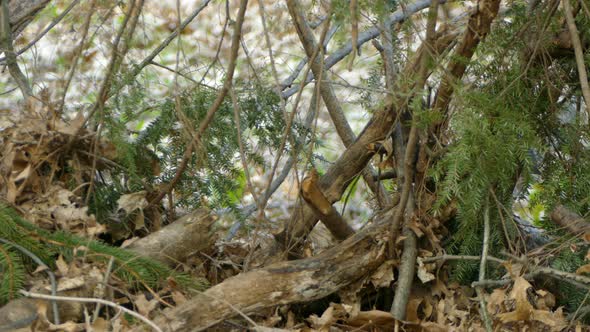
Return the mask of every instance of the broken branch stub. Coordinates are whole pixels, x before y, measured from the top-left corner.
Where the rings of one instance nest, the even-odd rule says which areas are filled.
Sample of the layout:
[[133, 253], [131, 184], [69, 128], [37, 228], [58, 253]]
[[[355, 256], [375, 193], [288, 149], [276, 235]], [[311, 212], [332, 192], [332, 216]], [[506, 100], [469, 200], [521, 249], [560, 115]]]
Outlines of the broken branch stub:
[[355, 233], [351, 226], [347, 223], [333, 206], [331, 202], [325, 197], [318, 185], [318, 174], [316, 170], [312, 169], [309, 175], [302, 181], [301, 195], [308, 205], [315, 212], [317, 216], [337, 239], [343, 240]]

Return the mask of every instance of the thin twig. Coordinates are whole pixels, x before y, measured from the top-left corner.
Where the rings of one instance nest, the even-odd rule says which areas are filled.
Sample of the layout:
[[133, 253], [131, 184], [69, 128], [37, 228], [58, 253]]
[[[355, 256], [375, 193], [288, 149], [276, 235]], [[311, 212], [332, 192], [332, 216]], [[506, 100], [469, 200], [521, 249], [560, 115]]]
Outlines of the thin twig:
[[151, 63], [156, 56], [169, 45], [171, 41], [175, 39], [180, 33], [182, 31], [189, 25], [210, 2], [212, 0], [204, 0], [199, 7], [194, 10], [182, 23], [179, 28], [172, 33], [157, 47], [143, 60], [137, 65], [133, 67], [135, 68], [128, 74], [129, 78], [137, 76], [141, 71], [144, 68]]
[[563, 0], [564, 11], [567, 24], [570, 34], [571, 41], [574, 48], [575, 57], [582, 91], [583, 96], [585, 101], [586, 109], [589, 119], [590, 117], [590, 88], [587, 75], [585, 64], [584, 55], [582, 47], [578, 30], [576, 26], [575, 20], [572, 13], [572, 9], [569, 0]]
[[[393, 13], [385, 20], [384, 24], [387, 28], [406, 19], [417, 12], [426, 8], [430, 5], [431, 0], [420, 0], [405, 6], [404, 10], [398, 10]], [[352, 50], [352, 42], [348, 42], [348, 43], [334, 52], [325, 59], [325, 70], [329, 69], [346, 57]], [[357, 41], [357, 47], [361, 47], [365, 43], [379, 36], [381, 32], [380, 28], [376, 27], [367, 30], [359, 34]], [[282, 92], [282, 98], [288, 98], [297, 92], [297, 87], [293, 87]], [[303, 77], [307, 77], [303, 81], [304, 85], [312, 81], [314, 76], [310, 74]], [[439, 3], [446, 3], [446, 0], [440, 0]], [[281, 85], [287, 87], [286, 81]]]
[[[479, 274], [478, 281], [481, 282], [485, 280], [486, 274], [486, 269], [489, 247], [490, 228], [489, 203], [489, 196], [486, 199], [484, 210], [484, 233], [483, 238], [482, 253], [480, 263]], [[481, 312], [485, 327], [487, 332], [493, 332], [492, 322], [487, 309], [484, 294], [482, 287], [476, 287], [476, 291], [478, 295], [479, 299]]]
[[[99, 291], [101, 299], [104, 295], [105, 289], [107, 284], [108, 284], [114, 263], [115, 259], [112, 255], [108, 262], [107, 269], [104, 275], [103, 282], [100, 284], [98, 284], [96, 289]], [[93, 312], [92, 322], [95, 322], [97, 320], [101, 307], [101, 303], [97, 302], [96, 305], [94, 313]]]
[[74, 56], [72, 60], [72, 64], [68, 72], [65, 86], [64, 87], [62, 97], [58, 109], [62, 111], [65, 105], [65, 101], [69, 87], [71, 83], [78, 64], [79, 59], [81, 56], [88, 34], [91, 20], [93, 16], [96, 0], [92, 0], [90, 3], [89, 8], [90, 13], [87, 17], [82, 28], [83, 33], [80, 42], [76, 48]]
[[35, 293], [23, 290], [18, 291], [23, 295], [30, 298], [42, 299], [56, 301], [80, 302], [83, 303], [100, 303], [107, 306], [114, 308], [140, 320], [150, 326], [153, 330], [159, 332], [163, 331], [153, 322], [147, 318], [131, 310], [124, 307], [113, 302], [101, 299], [94, 298], [78, 297], [72, 297], [58, 296]]
[[[89, 120], [98, 112], [101, 117], [99, 121], [98, 131], [94, 137], [93, 155], [98, 155], [98, 144], [103, 126], [104, 107], [109, 97], [112, 85], [113, 78], [119, 67], [122, 60], [125, 55], [132, 36], [140, 13], [143, 6], [144, 0], [134, 0], [130, 5], [113, 44], [112, 55], [96, 101], [80, 127], [76, 131], [68, 143], [68, 150], [71, 145]], [[94, 175], [96, 168], [96, 158], [93, 158], [90, 182], [87, 193], [85, 202], [88, 206], [94, 185]], [[119, 48], [120, 41], [124, 39], [123, 46]]]

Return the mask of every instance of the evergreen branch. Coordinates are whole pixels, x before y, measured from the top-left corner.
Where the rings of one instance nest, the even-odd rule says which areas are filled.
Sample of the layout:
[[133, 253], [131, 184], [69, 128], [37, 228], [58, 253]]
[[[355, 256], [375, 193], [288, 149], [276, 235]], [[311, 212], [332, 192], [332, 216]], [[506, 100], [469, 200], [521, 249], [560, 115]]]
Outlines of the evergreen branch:
[[[54, 274], [48, 266], [36, 255], [27, 249], [17, 244], [2, 238], [0, 238], [0, 242], [13, 247], [20, 251], [29, 257], [36, 263], [45, 270], [45, 271], [49, 276], [51, 284], [51, 292], [54, 297], [57, 292], [57, 286], [56, 279]], [[60, 321], [59, 314], [56, 301], [51, 301], [52, 305], [52, 308], [54, 316], [54, 322], [58, 325]]]
[[150, 207], [157, 204], [176, 186], [187, 166], [192, 155], [195, 144], [200, 144], [201, 139], [205, 131], [213, 119], [214, 116], [220, 107], [233, 83], [233, 78], [236, 65], [242, 31], [242, 28], [248, 0], [241, 0], [238, 14], [232, 38], [232, 44], [230, 54], [230, 60], [226, 77], [223, 86], [212, 105], [210, 107], [205, 117], [201, 123], [197, 132], [187, 146], [182, 159], [173, 178], [166, 187], [166, 189], [161, 191], [153, 200], [149, 202]]

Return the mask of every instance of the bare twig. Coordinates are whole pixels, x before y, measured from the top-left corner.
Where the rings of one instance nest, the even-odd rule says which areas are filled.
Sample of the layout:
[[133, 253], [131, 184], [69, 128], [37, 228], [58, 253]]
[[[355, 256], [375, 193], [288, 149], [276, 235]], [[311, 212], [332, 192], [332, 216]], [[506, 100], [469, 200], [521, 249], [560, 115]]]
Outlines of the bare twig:
[[[341, 105], [337, 97], [330, 81], [326, 74], [323, 61], [323, 57], [318, 59], [317, 57], [310, 61], [312, 71], [316, 78], [323, 78], [318, 81], [320, 93], [340, 138], [346, 147], [352, 145], [356, 138], [345, 116]], [[309, 59], [311, 59], [314, 52], [322, 43], [317, 44], [313, 35], [313, 33], [301, 11], [301, 6], [297, 0], [288, 0], [287, 4], [289, 11], [297, 30], [299, 37]], [[372, 171], [366, 169], [363, 173], [364, 180], [372, 191], [384, 201], [378, 202], [383, 206], [389, 205], [390, 201], [380, 183], [373, 180]]]
[[[104, 292], [110, 278], [115, 259], [112, 255], [108, 262], [107, 269], [104, 275], [103, 282], [100, 284], [98, 284], [96, 289], [100, 294], [101, 299], [104, 295]], [[95, 322], [100, 312], [101, 307], [102, 303], [98, 302], [96, 304], [92, 319], [92, 322]]]
[[[489, 196], [486, 200], [484, 210], [484, 233], [483, 238], [482, 253], [480, 263], [479, 274], [478, 281], [481, 282], [485, 280], [486, 269], [489, 247], [490, 228], [489, 205]], [[482, 318], [484, 322], [485, 326], [487, 332], [493, 332], [492, 322], [487, 309], [483, 289], [480, 287], [476, 287], [476, 291], [479, 297], [480, 307]]]
[[259, 203], [259, 198], [255, 192], [252, 183], [250, 173], [246, 159], [241, 128], [241, 123], [240, 118], [241, 108], [240, 108], [233, 88], [231, 88], [230, 93], [234, 111], [234, 119], [236, 127], [236, 130], [241, 162], [247, 182], [248, 189], [257, 204], [259, 204], [258, 208], [260, 211], [261, 207]]
[[[274, 179], [269, 187], [269, 193], [265, 195], [270, 197], [279, 187], [287, 177], [298, 159], [297, 156], [300, 150], [300, 144], [297, 144], [293, 152], [286, 161], [280, 174]], [[314, 88], [314, 93], [311, 99], [309, 108], [303, 124], [304, 128], [310, 128], [317, 112], [316, 111], [316, 94]], [[242, 218], [245, 220], [261, 206], [262, 201], [249, 205], [242, 209]], [[243, 224], [243, 221], [238, 221], [231, 227], [226, 236], [225, 240], [228, 241], [232, 239]], [[305, 143], [300, 141], [306, 137], [296, 137], [295, 140], [301, 143]], [[261, 200], [265, 197], [259, 196], [259, 200]]]
[[[390, 253], [394, 252], [399, 227], [404, 219], [403, 230], [405, 237], [401, 263], [399, 270], [400, 275], [396, 286], [394, 299], [392, 304], [391, 313], [398, 320], [405, 320], [406, 309], [410, 294], [415, 271], [415, 265], [417, 254], [417, 240], [416, 235], [409, 226], [413, 216], [415, 207], [413, 186], [416, 169], [415, 157], [417, 152], [419, 137], [417, 119], [413, 116], [403, 161], [403, 167], [400, 159], [398, 162], [399, 184], [402, 185], [400, 200], [392, 221], [389, 245]], [[432, 0], [428, 12], [426, 39], [423, 43], [427, 49], [432, 48], [435, 40], [436, 26], [438, 14], [438, 0]], [[425, 52], [422, 57], [413, 93], [422, 90], [428, 77], [428, 65], [433, 56], [432, 52]], [[406, 215], [404, 210], [408, 210]]]
[[0, 13], [0, 46], [5, 54], [7, 66], [11, 75], [19, 87], [24, 98], [32, 96], [32, 89], [27, 79], [20, 69], [18, 65], [13, 47], [12, 33], [9, 21], [10, 13], [9, 14], [8, 4], [9, 0], [0, 0], [1, 4]]
[[131, 316], [136, 318], [150, 326], [154, 331], [163, 332], [157, 325], [147, 318], [131, 310], [117, 304], [113, 302], [101, 299], [94, 298], [76, 297], [70, 297], [50, 295], [35, 293], [23, 290], [18, 291], [24, 296], [31, 298], [42, 299], [46, 300], [59, 301], [79, 302], [84, 303], [100, 303], [126, 313]]
[[199, 14], [212, 0], [203, 0], [200, 6], [193, 11], [182, 23], [179, 28], [172, 33], [157, 47], [143, 60], [137, 65], [133, 67], [135, 68], [128, 74], [130, 78], [138, 75], [141, 71], [144, 68], [151, 63], [157, 55], [169, 45], [171, 41], [175, 39], [180, 33], [182, 31], [196, 18]]
[[[559, 281], [565, 281], [579, 288], [586, 289], [590, 289], [590, 278], [585, 276], [558, 270], [551, 268], [527, 264], [527, 268], [532, 271], [521, 276], [529, 281], [540, 275], [545, 275], [553, 278]], [[460, 260], [481, 260], [481, 256], [451, 255], [440, 255], [442, 256], [428, 257], [423, 259], [423, 263], [429, 263], [437, 261]], [[471, 287], [499, 287], [510, 283], [514, 280], [510, 279], [492, 280], [486, 279], [488, 280], [477, 281], [472, 283]], [[510, 262], [493, 256], [488, 256], [487, 260], [500, 264], [506, 264]], [[520, 263], [525, 263], [528, 261], [513, 256], [509, 256], [514, 260]]]
[[[94, 149], [93, 154], [98, 155], [98, 144], [103, 126], [102, 126], [105, 104], [109, 97], [113, 81], [113, 78], [119, 67], [128, 49], [131, 38], [135, 30], [136, 25], [145, 0], [135, 0], [130, 5], [120, 29], [114, 41], [111, 58], [96, 101], [88, 114], [85, 118], [83, 124], [77, 130], [68, 143], [68, 149], [89, 120], [98, 112], [101, 116], [98, 129], [94, 141]], [[94, 187], [94, 176], [91, 176], [86, 198], [86, 204], [88, 204]], [[94, 174], [96, 167], [96, 158], [92, 159], [92, 169], [90, 174]], [[119, 45], [122, 39], [124, 41], [121, 49]]]
[[572, 12], [571, 4], [570, 4], [569, 0], [563, 0], [564, 11], [567, 24], [570, 34], [571, 41], [574, 48], [575, 57], [583, 96], [585, 101], [586, 109], [589, 119], [590, 117], [590, 88], [589, 84], [585, 65], [584, 54], [583, 52], [579, 34]]
[[66, 82], [63, 91], [62, 97], [58, 109], [62, 111], [65, 105], [65, 101], [69, 87], [71, 83], [78, 64], [79, 58], [81, 57], [82, 51], [84, 47], [89, 30], [91, 20], [93, 16], [96, 0], [92, 0], [89, 5], [90, 13], [87, 17], [82, 28], [82, 37], [77, 47], [76, 48], [74, 56], [72, 60], [72, 64], [68, 72]]
[[[419, 0], [411, 4], [404, 6], [404, 8], [396, 11], [389, 16], [384, 23], [384, 27], [389, 27], [406, 19], [417, 12], [426, 8], [430, 5], [431, 0]], [[325, 59], [325, 70], [329, 69], [346, 57], [352, 50], [352, 42], [350, 42], [338, 49]], [[376, 27], [367, 30], [359, 34], [357, 41], [357, 47], [361, 47], [365, 43], [379, 36], [381, 32], [380, 28]], [[297, 92], [297, 88], [295, 87], [283, 91], [282, 96], [284, 98], [288, 98]], [[304, 76], [307, 77], [302, 81], [306, 84], [313, 80], [313, 75]], [[281, 85], [288, 88], [287, 80]], [[439, 3], [446, 3], [446, 0], [440, 0]]]

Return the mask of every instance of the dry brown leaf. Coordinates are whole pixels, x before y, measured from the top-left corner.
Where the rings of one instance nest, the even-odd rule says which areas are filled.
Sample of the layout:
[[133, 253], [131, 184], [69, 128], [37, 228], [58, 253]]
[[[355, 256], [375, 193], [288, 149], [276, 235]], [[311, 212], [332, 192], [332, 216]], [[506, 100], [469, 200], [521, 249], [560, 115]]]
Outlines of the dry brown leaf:
[[117, 200], [118, 209], [124, 211], [128, 214], [132, 212], [137, 209], [143, 210], [148, 204], [146, 197], [146, 191], [140, 191], [134, 193], [123, 195]]
[[506, 289], [499, 288], [494, 290], [489, 296], [487, 300], [487, 311], [493, 315], [498, 313], [505, 312], [505, 307], [504, 302], [506, 299]]
[[314, 314], [307, 318], [307, 321], [310, 322], [313, 328], [320, 332], [328, 332], [331, 325], [337, 321], [337, 318], [334, 317], [334, 307], [330, 305], [324, 312], [320, 318]]
[[423, 300], [424, 299], [418, 298], [413, 298], [411, 299], [410, 299], [406, 308], [406, 320], [410, 322], [416, 323], [420, 321], [420, 319], [418, 315], [418, 309]]
[[57, 260], [56, 258], [56, 266], [61, 276], [65, 276], [67, 275], [69, 271], [69, 267], [67, 263], [63, 258], [62, 254], [61, 256], [60, 254]]
[[393, 267], [394, 260], [387, 260], [371, 275], [370, 280], [375, 288], [385, 287], [389, 287], [392, 281], [394, 281]]
[[426, 265], [423, 262], [423, 260], [420, 256], [417, 260], [418, 264], [417, 276], [422, 282], [423, 283], [427, 283], [431, 281], [436, 279], [435, 275], [432, 273], [427, 270], [429, 270], [428, 268], [430, 264]]
[[390, 312], [388, 312], [377, 310], [371, 310], [369, 311], [363, 311], [359, 312], [356, 316], [351, 318], [347, 320], [347, 324], [353, 326], [365, 326], [370, 324], [378, 326], [391, 326], [395, 321], [395, 320]]
[[171, 295], [174, 302], [177, 306], [182, 304], [186, 302], [187, 301], [186, 297], [180, 292], [175, 290], [171, 292]]
[[587, 264], [580, 267], [576, 270], [576, 274], [590, 273], [590, 264]]
[[518, 321], [525, 321], [530, 320], [531, 314], [534, 309], [532, 305], [528, 300], [527, 290], [532, 287], [528, 281], [522, 277], [517, 277], [515, 281], [512, 289], [508, 298], [515, 301], [515, 310], [511, 312], [499, 314], [498, 316], [503, 323], [506, 323]]
[[150, 312], [152, 312], [156, 307], [158, 303], [157, 299], [153, 299], [148, 301], [144, 294], [140, 294], [134, 298], [134, 303], [137, 307], [138, 312], [142, 315], [146, 317], [149, 317]]

